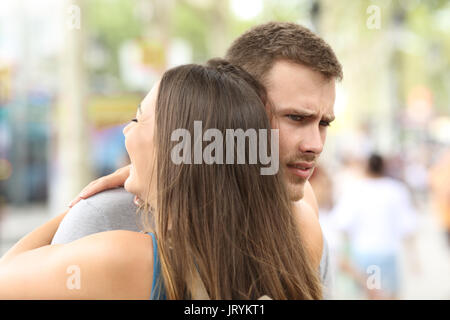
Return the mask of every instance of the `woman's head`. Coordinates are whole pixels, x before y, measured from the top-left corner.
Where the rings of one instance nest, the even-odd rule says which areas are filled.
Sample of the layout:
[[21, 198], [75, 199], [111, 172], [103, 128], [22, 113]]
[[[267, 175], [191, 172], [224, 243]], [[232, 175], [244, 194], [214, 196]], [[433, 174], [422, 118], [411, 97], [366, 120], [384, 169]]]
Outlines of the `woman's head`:
[[[156, 149], [155, 132], [158, 131], [161, 138], [159, 144], [168, 151], [172, 133], [179, 128], [184, 128], [194, 135], [193, 130], [194, 121], [201, 121], [204, 132], [210, 128], [217, 129], [224, 133], [227, 128], [253, 128], [257, 129], [260, 123], [265, 121], [266, 117], [261, 110], [261, 101], [265, 105], [265, 89], [248, 74], [219, 59], [211, 59], [207, 67], [199, 65], [186, 65], [167, 71], [161, 80], [156, 83], [139, 105], [135, 118], [124, 129], [125, 145], [131, 161], [130, 176], [125, 182], [124, 188], [155, 207], [157, 200], [153, 197], [156, 193]], [[243, 103], [247, 104], [246, 108], [241, 107]], [[182, 167], [175, 165], [174, 169]]]
[[[138, 133], [139, 122], [127, 131], [127, 149], [134, 167], [126, 187], [155, 207], [154, 218], [167, 296], [176, 299], [189, 298], [192, 273], [197, 269], [211, 299], [237, 299], [256, 298], [266, 293], [275, 299], [319, 298], [321, 294], [316, 272], [307, 258], [291, 209], [289, 198], [280, 174], [270, 175], [261, 175], [262, 163], [249, 164], [250, 148], [245, 147], [245, 164], [237, 164], [236, 143], [234, 151], [234, 164], [194, 164], [195, 141], [191, 141], [190, 163], [174, 163], [171, 150], [180, 142], [172, 140], [172, 132], [183, 127], [195, 139], [194, 121], [201, 121], [203, 132], [209, 129], [217, 129], [225, 138], [227, 129], [271, 130], [266, 107], [265, 89], [246, 72], [221, 60], [212, 60], [206, 66], [196, 65], [186, 65], [174, 68], [166, 72], [156, 87], [157, 93], [151, 92], [142, 103], [145, 122], [146, 104], [149, 111], [147, 129], [151, 131], [146, 140], [132, 136], [134, 129]], [[212, 142], [198, 141], [202, 151]], [[214, 152], [229, 153], [223, 140], [222, 149]], [[265, 146], [270, 146], [270, 135], [266, 136]], [[145, 161], [145, 153], [152, 160]]]

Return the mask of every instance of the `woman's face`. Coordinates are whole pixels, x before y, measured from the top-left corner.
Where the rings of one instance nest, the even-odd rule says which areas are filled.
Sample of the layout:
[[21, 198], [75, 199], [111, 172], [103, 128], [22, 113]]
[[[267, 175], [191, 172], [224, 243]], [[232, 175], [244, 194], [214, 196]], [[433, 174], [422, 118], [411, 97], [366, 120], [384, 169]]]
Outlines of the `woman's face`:
[[[136, 116], [137, 121], [132, 121], [122, 130], [125, 137], [125, 144], [131, 163], [130, 174], [123, 186], [127, 191], [136, 195], [141, 199], [151, 204], [153, 203], [156, 189], [156, 175], [154, 138], [155, 116], [155, 109], [157, 96], [158, 92], [159, 82], [154, 85], [152, 89], [143, 100], [138, 109]], [[149, 198], [146, 197], [149, 191]]]

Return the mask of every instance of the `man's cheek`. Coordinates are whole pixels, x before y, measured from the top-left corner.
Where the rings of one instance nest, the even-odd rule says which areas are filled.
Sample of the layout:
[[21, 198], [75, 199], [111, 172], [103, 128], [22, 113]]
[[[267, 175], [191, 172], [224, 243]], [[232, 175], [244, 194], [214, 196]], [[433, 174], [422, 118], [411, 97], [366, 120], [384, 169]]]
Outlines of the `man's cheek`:
[[287, 153], [288, 155], [290, 151], [289, 149], [291, 148], [290, 145], [291, 144], [288, 136], [283, 133], [280, 130], [279, 141], [279, 150], [280, 160], [283, 160], [286, 156]]
[[327, 134], [326, 128], [325, 131], [322, 135], [322, 141], [323, 145], [325, 145]]

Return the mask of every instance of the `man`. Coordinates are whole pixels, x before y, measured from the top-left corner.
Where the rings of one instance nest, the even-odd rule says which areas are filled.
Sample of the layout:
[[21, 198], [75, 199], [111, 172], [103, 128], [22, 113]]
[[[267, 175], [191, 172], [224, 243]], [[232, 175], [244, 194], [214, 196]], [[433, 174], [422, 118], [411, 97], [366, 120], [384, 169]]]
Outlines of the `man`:
[[[403, 246], [406, 250], [406, 257], [409, 265], [415, 273], [419, 267], [416, 251], [415, 238], [418, 225], [418, 213], [414, 207], [410, 193], [406, 185], [399, 181], [390, 177], [386, 174], [385, 161], [382, 156], [373, 152], [366, 160], [364, 171], [360, 178], [354, 181], [342, 194], [330, 214], [333, 226], [336, 230], [344, 233], [344, 246], [349, 248], [349, 260], [344, 254], [339, 261], [340, 267], [354, 279], [360, 286], [369, 299], [398, 299], [400, 280], [398, 272], [399, 257]], [[366, 275], [370, 272], [377, 276], [379, 283], [372, 278], [372, 286], [367, 286]], [[354, 194], [359, 194], [355, 199]]]
[[[335, 81], [342, 79], [342, 69], [332, 49], [320, 38], [307, 29], [294, 23], [270, 22], [251, 29], [236, 39], [227, 52], [225, 58], [232, 63], [241, 67], [251, 74], [265, 86], [272, 105], [268, 110], [274, 129], [279, 129], [279, 144], [280, 164], [283, 168], [290, 195], [300, 213], [298, 219], [305, 231], [306, 243], [320, 266], [321, 279], [326, 288], [331, 280], [328, 271], [328, 247], [323, 238], [318, 219], [318, 208], [314, 194], [308, 179], [311, 175], [324, 146], [327, 128], [334, 119], [333, 107], [335, 98]], [[139, 220], [136, 214], [136, 199], [121, 188], [129, 173], [129, 167], [124, 167], [112, 174], [96, 180], [87, 186], [71, 204], [72, 208], [62, 221], [53, 239], [52, 244], [67, 243], [91, 234], [109, 230], [122, 229], [140, 231]]]

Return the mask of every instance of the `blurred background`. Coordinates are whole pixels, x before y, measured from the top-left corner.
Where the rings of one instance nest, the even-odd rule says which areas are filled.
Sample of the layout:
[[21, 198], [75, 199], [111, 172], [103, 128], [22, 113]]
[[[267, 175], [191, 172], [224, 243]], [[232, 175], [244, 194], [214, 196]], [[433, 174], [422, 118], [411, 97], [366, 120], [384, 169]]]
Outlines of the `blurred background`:
[[[388, 296], [385, 288], [392, 289], [390, 297], [400, 299], [450, 299], [450, 2], [443, 0], [375, 0], [371, 1], [291, 0], [85, 0], [72, 1], [52, 0], [0, 1], [0, 256], [26, 234], [52, 217], [66, 210], [70, 201], [93, 179], [111, 173], [128, 162], [122, 129], [135, 114], [137, 106], [160, 74], [169, 67], [192, 62], [201, 63], [212, 57], [222, 56], [235, 38], [252, 26], [269, 21], [290, 21], [302, 24], [320, 35], [333, 47], [344, 69], [344, 80], [338, 84], [335, 108], [336, 120], [329, 129], [326, 145], [319, 166], [311, 179], [320, 207], [320, 221], [331, 250], [333, 273], [333, 299], [371, 299]], [[381, 264], [381, 284], [378, 270], [369, 267]], [[366, 290], [372, 285], [382, 290]]]

